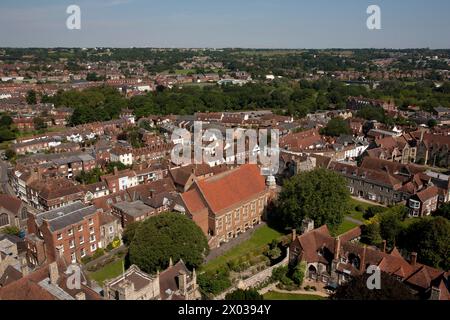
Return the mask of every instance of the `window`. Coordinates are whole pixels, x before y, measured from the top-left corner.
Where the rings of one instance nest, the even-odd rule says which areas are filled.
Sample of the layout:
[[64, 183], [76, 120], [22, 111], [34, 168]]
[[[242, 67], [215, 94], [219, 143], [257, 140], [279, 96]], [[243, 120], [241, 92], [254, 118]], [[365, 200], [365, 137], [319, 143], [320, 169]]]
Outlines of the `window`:
[[73, 229], [69, 229], [68, 231], [68, 235], [71, 236], [73, 235]]
[[226, 217], [226, 224], [229, 225], [232, 223], [232, 214], [230, 213], [231, 214], [227, 214]]
[[58, 234], [57, 235], [57, 240], [62, 240], [62, 234], [60, 233]]
[[245, 219], [249, 218], [248, 217], [249, 206], [247, 204], [244, 208], [243, 218]]
[[95, 235], [90, 235], [90, 238], [89, 239], [91, 243], [95, 241], [96, 239]]
[[81, 256], [81, 258], [84, 258], [86, 256], [86, 252], [84, 248], [82, 248], [80, 252]]
[[89, 225], [93, 225], [94, 223], [94, 221], [91, 217], [89, 220]]
[[114, 228], [115, 227], [111, 226], [109, 228], [109, 233], [112, 234], [114, 233]]
[[83, 225], [79, 225], [78, 228], [79, 233], [80, 232], [83, 231]]
[[236, 209], [238, 210], [235, 210], [235, 221], [238, 222], [240, 221], [240, 209]]
[[75, 247], [75, 243], [74, 240], [70, 240], [69, 245], [70, 248], [74, 248]]
[[91, 252], [95, 252], [97, 249], [97, 247], [95, 243], [91, 245]]
[[84, 236], [80, 236], [79, 238], [79, 242], [80, 244], [84, 244]]
[[72, 263], [76, 263], [76, 254], [74, 253], [71, 254], [71, 259]]
[[9, 218], [7, 214], [5, 213], [1, 214], [0, 215], [0, 227], [9, 225]]
[[95, 232], [94, 228], [92, 227], [90, 227], [89, 230], [90, 234], [94, 234]]
[[223, 223], [222, 218], [219, 218], [216, 223], [216, 227], [219, 232], [221, 231], [223, 227]]

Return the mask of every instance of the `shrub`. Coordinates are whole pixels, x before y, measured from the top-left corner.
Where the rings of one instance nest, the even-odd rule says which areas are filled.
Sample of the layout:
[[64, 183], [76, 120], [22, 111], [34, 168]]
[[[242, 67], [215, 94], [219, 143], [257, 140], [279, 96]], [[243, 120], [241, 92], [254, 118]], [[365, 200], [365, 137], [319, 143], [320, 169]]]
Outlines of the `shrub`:
[[292, 279], [296, 285], [301, 286], [303, 282], [305, 274], [306, 266], [305, 262], [300, 262], [295, 268], [292, 275]]
[[356, 211], [359, 212], [364, 212], [365, 211], [363, 206], [361, 205], [357, 205], [355, 208]]
[[98, 248], [93, 255], [92, 258], [94, 260], [101, 257], [105, 254], [105, 250], [101, 248]]

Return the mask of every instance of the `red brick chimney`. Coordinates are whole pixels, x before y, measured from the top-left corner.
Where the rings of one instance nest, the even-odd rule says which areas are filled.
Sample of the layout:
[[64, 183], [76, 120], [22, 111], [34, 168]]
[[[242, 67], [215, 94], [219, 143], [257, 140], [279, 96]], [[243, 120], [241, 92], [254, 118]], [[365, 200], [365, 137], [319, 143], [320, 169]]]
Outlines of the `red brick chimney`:
[[297, 237], [296, 230], [294, 227], [292, 230], [292, 242], [294, 242], [295, 241]]
[[335, 261], [336, 260], [339, 258], [340, 252], [340, 246], [341, 242], [340, 237], [336, 237], [335, 240], [334, 257]]
[[366, 255], [367, 247], [368, 246], [364, 245], [363, 253], [361, 258], [360, 265], [360, 272], [364, 272], [365, 268], [366, 260]]
[[416, 252], [412, 252], [411, 255], [411, 259], [410, 264], [413, 266], [415, 266], [417, 262], [417, 254]]

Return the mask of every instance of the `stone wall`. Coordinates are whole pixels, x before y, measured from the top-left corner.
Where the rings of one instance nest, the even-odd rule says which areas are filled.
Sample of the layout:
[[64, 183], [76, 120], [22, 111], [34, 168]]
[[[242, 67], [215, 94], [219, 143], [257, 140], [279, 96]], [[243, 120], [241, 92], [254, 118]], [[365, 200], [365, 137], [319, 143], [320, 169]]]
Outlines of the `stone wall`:
[[231, 292], [237, 289], [241, 289], [245, 290], [250, 288], [255, 287], [263, 283], [267, 280], [272, 276], [272, 271], [277, 268], [281, 266], [287, 266], [289, 261], [289, 248], [288, 248], [286, 257], [281, 262], [262, 271], [244, 280], [239, 281], [238, 285], [235, 285], [219, 295], [214, 298], [214, 300], [224, 300], [226, 295]]

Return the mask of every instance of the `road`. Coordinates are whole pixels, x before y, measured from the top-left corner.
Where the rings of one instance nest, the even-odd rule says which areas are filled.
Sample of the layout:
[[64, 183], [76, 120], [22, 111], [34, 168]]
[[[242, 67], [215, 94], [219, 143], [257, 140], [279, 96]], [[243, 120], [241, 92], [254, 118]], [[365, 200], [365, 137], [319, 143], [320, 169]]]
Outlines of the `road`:
[[[0, 184], [1, 191], [5, 194], [7, 194], [16, 197], [16, 195], [13, 189], [9, 183], [8, 172], [10, 166], [8, 162], [5, 161], [0, 159]], [[23, 202], [24, 207], [25, 205], [27, 209], [30, 213], [35, 214], [39, 213], [39, 210]], [[3, 154], [4, 153], [0, 153], [0, 158]]]

